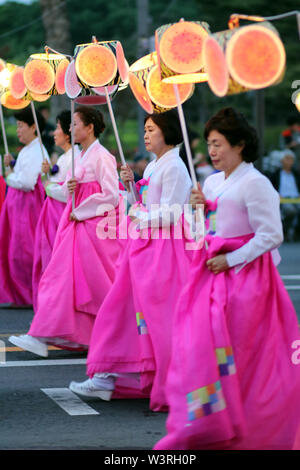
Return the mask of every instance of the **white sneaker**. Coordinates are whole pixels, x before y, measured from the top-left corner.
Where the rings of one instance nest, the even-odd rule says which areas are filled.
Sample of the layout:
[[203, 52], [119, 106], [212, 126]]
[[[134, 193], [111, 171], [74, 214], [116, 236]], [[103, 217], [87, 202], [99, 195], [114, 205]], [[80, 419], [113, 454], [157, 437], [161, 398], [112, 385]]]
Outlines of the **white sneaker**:
[[11, 343], [25, 350], [26, 350], [43, 357], [47, 357], [48, 355], [48, 348], [46, 344], [40, 341], [36, 338], [29, 335], [23, 335], [19, 336], [10, 336], [8, 339]]
[[112, 394], [114, 390], [105, 390], [96, 388], [94, 384], [92, 379], [87, 379], [86, 381], [82, 382], [78, 382], [72, 381], [69, 386], [69, 389], [73, 392], [79, 395], [90, 397], [96, 397], [101, 399], [105, 401], [110, 401]]

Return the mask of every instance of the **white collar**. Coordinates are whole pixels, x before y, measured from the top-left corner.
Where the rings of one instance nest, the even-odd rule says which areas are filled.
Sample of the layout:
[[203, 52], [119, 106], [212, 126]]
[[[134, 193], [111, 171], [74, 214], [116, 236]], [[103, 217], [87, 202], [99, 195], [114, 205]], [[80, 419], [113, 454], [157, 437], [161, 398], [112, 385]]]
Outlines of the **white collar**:
[[169, 150], [165, 153], [159, 158], [156, 157], [156, 159], [154, 161], [155, 164], [157, 164], [161, 162], [163, 160], [164, 162], [167, 158], [174, 157], [172, 158], [180, 156], [179, 155], [179, 147], [175, 147]]
[[81, 162], [86, 159], [87, 156], [94, 147], [98, 144], [99, 144], [99, 142], [97, 138], [92, 144], [88, 147], [83, 155], [80, 154], [80, 160]]

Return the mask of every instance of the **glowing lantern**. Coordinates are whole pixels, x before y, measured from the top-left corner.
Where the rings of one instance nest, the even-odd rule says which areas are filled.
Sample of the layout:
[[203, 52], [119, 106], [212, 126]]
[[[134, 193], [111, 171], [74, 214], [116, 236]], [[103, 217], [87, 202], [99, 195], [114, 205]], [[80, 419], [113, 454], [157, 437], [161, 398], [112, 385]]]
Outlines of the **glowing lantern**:
[[283, 45], [275, 28], [268, 22], [259, 23], [231, 29], [213, 34], [207, 37], [204, 43], [203, 52], [204, 66], [208, 76], [208, 83], [211, 89], [216, 95], [221, 97], [227, 95], [263, 88], [277, 84], [282, 80], [285, 68], [285, 50]]
[[[69, 65], [66, 72], [65, 77], [65, 88], [67, 96], [72, 99], [75, 99], [75, 102], [79, 104], [94, 105], [99, 105], [106, 104], [106, 100], [104, 87], [90, 87], [82, 83], [79, 79], [76, 73], [75, 65], [75, 61], [73, 59]], [[111, 85], [106, 87], [112, 100], [118, 90], [118, 85]]]
[[115, 94], [128, 86], [128, 71], [129, 67], [124, 55], [122, 44], [118, 41], [114, 41], [98, 42], [94, 37], [92, 43], [77, 45], [74, 52], [74, 58], [67, 68], [65, 76], [65, 87], [67, 96], [72, 99], [75, 99], [76, 103], [91, 105], [101, 105], [107, 103], [106, 90], [112, 100]]
[[92, 87], [100, 87], [113, 85], [117, 85], [122, 82], [126, 82], [128, 75], [128, 65], [126, 61], [121, 43], [118, 41], [111, 41], [99, 42], [93, 37], [93, 43], [77, 45], [74, 52], [76, 73], [80, 81], [85, 85]]
[[69, 61], [65, 55], [45, 52], [47, 53], [36, 54], [32, 54], [25, 65], [24, 74], [24, 81], [27, 88], [30, 92], [40, 95], [56, 95], [65, 93], [64, 84], [64, 77]]
[[12, 77], [14, 77], [15, 72], [19, 69], [15, 64], [7, 63], [5, 64], [2, 60], [1, 62], [6, 66], [1, 70], [0, 75], [0, 85], [1, 101], [1, 105], [9, 109], [22, 109], [26, 107], [30, 104], [30, 100], [27, 96], [25, 99], [26, 89], [25, 87], [25, 94], [21, 93], [22, 96], [15, 97], [12, 93], [10, 88]]
[[162, 26], [157, 29], [155, 33], [155, 45], [158, 56], [158, 62], [161, 74], [161, 79], [167, 83], [195, 83], [207, 81], [207, 76], [203, 67], [203, 60], [202, 56], [203, 42], [210, 32], [208, 23], [198, 21], [192, 22], [181, 20], [179, 22]]
[[[168, 83], [161, 82], [157, 54], [158, 53], [154, 52], [140, 59], [130, 66], [129, 73], [129, 83], [132, 91], [135, 97], [143, 109], [149, 114], [156, 113], [165, 112], [177, 106], [177, 101], [173, 85]], [[180, 100], [181, 104], [192, 96], [194, 89], [194, 84], [190, 83], [178, 85]]]

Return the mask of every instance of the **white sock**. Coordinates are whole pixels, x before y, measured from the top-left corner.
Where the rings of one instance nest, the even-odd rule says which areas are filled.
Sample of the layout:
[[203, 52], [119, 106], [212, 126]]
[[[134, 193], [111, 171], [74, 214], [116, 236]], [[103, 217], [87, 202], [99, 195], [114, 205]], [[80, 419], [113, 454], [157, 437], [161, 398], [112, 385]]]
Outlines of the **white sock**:
[[95, 374], [92, 379], [93, 382], [96, 387], [97, 388], [101, 390], [114, 390], [114, 383], [116, 379], [116, 376], [114, 375], [103, 373], [99, 373], [101, 374]]

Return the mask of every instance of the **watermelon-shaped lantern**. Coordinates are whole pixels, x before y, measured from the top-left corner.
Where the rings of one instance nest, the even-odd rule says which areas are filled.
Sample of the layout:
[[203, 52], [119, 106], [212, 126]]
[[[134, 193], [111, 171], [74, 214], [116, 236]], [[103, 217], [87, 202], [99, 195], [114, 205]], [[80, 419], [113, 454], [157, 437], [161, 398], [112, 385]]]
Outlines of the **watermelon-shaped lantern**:
[[[133, 64], [131, 66], [129, 70], [129, 83], [132, 91], [135, 97], [143, 109], [149, 114], [156, 113], [165, 112], [177, 106], [177, 102], [173, 84], [165, 83], [161, 80], [158, 63], [157, 53], [154, 52], [143, 57]], [[194, 90], [194, 84], [190, 83], [178, 85], [181, 104], [190, 98]]]
[[207, 76], [204, 70], [202, 53], [204, 40], [209, 34], [209, 26], [207, 23], [198, 21], [193, 22], [181, 20], [177, 23], [164, 25], [158, 28], [155, 33], [155, 45], [158, 56], [158, 62], [161, 78], [166, 83], [199, 83], [207, 80]]
[[105, 89], [106, 89], [112, 100], [117, 92], [127, 87], [128, 83], [128, 71], [129, 67], [124, 55], [122, 44], [118, 41], [113, 41], [99, 42], [94, 39], [92, 43], [77, 45], [74, 52], [74, 58], [67, 68], [65, 76], [65, 85], [66, 93], [71, 99], [75, 99], [76, 103], [90, 105], [99, 105], [107, 103]]
[[29, 92], [39, 95], [52, 95], [63, 94], [65, 93], [64, 82], [64, 77], [69, 61], [65, 55], [53, 53], [42, 53], [40, 54], [32, 54], [25, 65], [24, 72], [24, 81]]
[[216, 95], [221, 97], [226, 95], [264, 88], [277, 84], [282, 80], [285, 69], [285, 61], [286, 57], [284, 47], [276, 30], [268, 21], [218, 32], [207, 37], [204, 43], [203, 54], [204, 66], [208, 76], [208, 83], [211, 89]]

